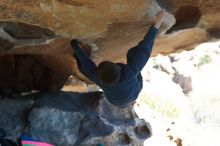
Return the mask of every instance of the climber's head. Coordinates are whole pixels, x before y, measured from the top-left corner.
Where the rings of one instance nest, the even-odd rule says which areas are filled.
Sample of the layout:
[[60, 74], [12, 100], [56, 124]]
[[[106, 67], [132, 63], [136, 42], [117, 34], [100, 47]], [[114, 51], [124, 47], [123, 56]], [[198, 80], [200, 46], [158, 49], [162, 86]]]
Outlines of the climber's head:
[[105, 85], [115, 85], [119, 80], [121, 76], [121, 68], [118, 64], [108, 61], [105, 61], [101, 62], [98, 66], [97, 74], [99, 82]]

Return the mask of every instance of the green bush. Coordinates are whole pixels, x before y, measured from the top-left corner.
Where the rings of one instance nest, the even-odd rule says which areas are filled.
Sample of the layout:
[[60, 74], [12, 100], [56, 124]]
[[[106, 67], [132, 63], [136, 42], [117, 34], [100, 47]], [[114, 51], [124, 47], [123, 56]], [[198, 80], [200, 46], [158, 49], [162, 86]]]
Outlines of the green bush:
[[199, 61], [198, 65], [199, 67], [205, 64], [207, 64], [211, 62], [212, 60], [212, 59], [209, 55], [205, 54], [207, 55], [202, 56]]
[[179, 112], [177, 107], [176, 106], [176, 105], [167, 99], [166, 99], [162, 97], [149, 97], [145, 95], [142, 95], [140, 98], [140, 100], [149, 106], [150, 108], [163, 116], [170, 118], [175, 118], [179, 116]]

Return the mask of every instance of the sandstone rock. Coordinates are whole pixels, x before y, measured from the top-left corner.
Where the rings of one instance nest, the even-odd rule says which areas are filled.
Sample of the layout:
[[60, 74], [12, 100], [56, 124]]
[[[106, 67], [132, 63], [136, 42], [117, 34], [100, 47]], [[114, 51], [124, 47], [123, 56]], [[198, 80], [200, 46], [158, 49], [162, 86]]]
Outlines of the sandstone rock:
[[8, 51], [9, 50], [13, 48], [14, 46], [15, 45], [7, 40], [0, 38], [0, 44], [1, 48], [0, 46], [0, 52]]
[[[43, 29], [37, 28], [37, 31], [34, 31], [36, 35], [41, 35], [43, 30], [43, 34], [53, 34], [53, 32], [62, 36], [70, 38], [72, 37], [85, 40], [87, 42], [91, 42], [96, 43], [102, 54], [106, 54], [104, 56], [111, 59], [124, 60], [118, 56], [124, 53], [129, 48], [136, 44], [143, 36], [146, 32], [153, 15], [159, 10], [157, 2], [139, 0], [134, 2], [132, 1], [125, 1], [121, 2], [115, 1], [104, 2], [99, 0], [93, 1], [73, 1], [75, 2], [59, 0], [51, 1], [29, 1], [28, 3], [21, 1], [9, 1], [2, 1], [0, 4], [4, 13], [0, 14], [0, 19], [5, 21], [13, 25], [22, 24], [28, 29], [39, 26]], [[171, 30], [177, 30], [191, 27], [198, 26], [205, 30], [216, 30], [219, 23], [219, 19], [217, 19], [219, 7], [219, 2], [211, 0], [203, 2], [197, 1], [180, 1], [168, 0], [164, 1], [156, 0], [160, 5], [168, 9], [170, 13], [175, 15], [177, 22]], [[119, 49], [121, 50], [118, 55], [108, 54], [108, 50], [114, 51]], [[164, 29], [170, 28], [173, 24], [167, 24], [171, 22], [166, 22]], [[157, 52], [163, 52], [161, 48], [156, 48]], [[175, 51], [169, 49], [169, 53]], [[20, 22], [14, 24], [10, 22]], [[34, 24], [30, 26], [26, 24]], [[53, 30], [52, 33], [49, 29]], [[196, 44], [198, 41], [194, 41]], [[182, 47], [182, 44], [178, 45]], [[207, 31], [212, 32], [214, 31]]]
[[175, 15], [176, 21], [175, 25], [167, 31], [167, 33], [171, 33], [172, 31], [176, 31], [182, 29], [191, 28], [195, 26], [196, 26], [200, 19], [202, 14], [201, 13], [200, 9], [198, 7], [187, 5], [189, 6], [184, 6], [180, 8], [176, 11], [174, 15]]
[[210, 28], [209, 30], [208, 28], [208, 33], [213, 37], [218, 39], [219, 37], [220, 39], [220, 28]]
[[[79, 73], [76, 63], [70, 59], [73, 51], [69, 44], [71, 38], [76, 38], [81, 40], [86, 44], [84, 48], [88, 50], [88, 54], [92, 56], [95, 62], [98, 63], [104, 60], [111, 60], [115, 62], [126, 62], [126, 57], [127, 50], [137, 44], [143, 37], [146, 33], [148, 28], [152, 25], [152, 17], [160, 10], [159, 5], [166, 8], [169, 12], [161, 29], [161, 34], [155, 42], [154, 50], [152, 55], [163, 54], [168, 54], [172, 52], [176, 52], [183, 49], [192, 49], [194, 45], [208, 40], [213, 37], [217, 38], [219, 30], [219, 1], [211, 0], [206, 1], [204, 0], [170, 0], [158, 1], [144, 0], [120, 1], [115, 0], [109, 1], [98, 0], [92, 1], [86, 0], [82, 1], [58, 0], [40, 0], [36, 2], [32, 0], [26, 1], [2, 0], [0, 3], [0, 9], [2, 12], [0, 15], [0, 38], [4, 39], [4, 46], [1, 50], [1, 55], [12, 54], [45, 54], [54, 55], [56, 59], [62, 54], [69, 55], [62, 58], [63, 68], [55, 67], [57, 63], [52, 63], [52, 60], [44, 58], [41, 62], [46, 62], [46, 66], [60, 72], [61, 70], [65, 74], [71, 74], [87, 82], [90, 82], [86, 78]], [[95, 47], [97, 51], [91, 53], [90, 48], [87, 44], [92, 44], [92, 47]], [[167, 30], [173, 34], [169, 35], [164, 35]], [[174, 15], [177, 23], [175, 24]], [[61, 62], [61, 56], [58, 61]], [[181, 32], [176, 33], [179, 29]], [[189, 28], [183, 31], [181, 30]]]
[[53, 36], [54, 34], [53, 32], [48, 29], [42, 29], [39, 27], [30, 25], [23, 23], [21, 23], [17, 22], [19, 23], [5, 22], [7, 23], [3, 23], [3, 30], [7, 32], [9, 34], [15, 39], [40, 39], [44, 37], [44, 35], [47, 36]]
[[0, 63], [1, 75], [0, 88], [4, 88], [2, 89], [8, 88], [15, 91], [20, 92], [35, 90], [40, 90], [40, 91], [52, 89], [61, 89], [68, 78], [68, 74], [61, 74], [43, 65], [36, 60], [34, 56], [28, 55], [6, 55], [0, 57], [2, 61]]

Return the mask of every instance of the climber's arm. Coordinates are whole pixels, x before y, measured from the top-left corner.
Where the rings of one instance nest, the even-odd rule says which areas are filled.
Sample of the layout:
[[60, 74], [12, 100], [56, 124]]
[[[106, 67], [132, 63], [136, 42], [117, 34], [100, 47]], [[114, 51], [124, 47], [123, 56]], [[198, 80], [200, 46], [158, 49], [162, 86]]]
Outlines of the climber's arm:
[[76, 58], [77, 62], [80, 72], [88, 78], [95, 83], [97, 83], [96, 73], [97, 67], [93, 61], [86, 55], [79, 45], [79, 42], [76, 40], [72, 40], [71, 42], [71, 46], [73, 47], [75, 51], [74, 54]]
[[149, 30], [147, 34], [141, 42], [136, 46], [132, 48], [128, 51], [127, 58], [127, 65], [135, 74], [136, 75], [140, 72], [147, 62], [150, 57], [152, 50], [153, 44], [156, 37], [156, 35], [158, 31], [158, 29], [152, 26]]
[[145, 65], [150, 57], [152, 50], [154, 42], [155, 39], [159, 28], [163, 21], [165, 14], [165, 10], [161, 10], [156, 16], [155, 22], [153, 26], [151, 27], [150, 28], [148, 32], [142, 41], [136, 46], [132, 48], [128, 51], [127, 58], [127, 66], [133, 71], [135, 75], [139, 74], [142, 69]]

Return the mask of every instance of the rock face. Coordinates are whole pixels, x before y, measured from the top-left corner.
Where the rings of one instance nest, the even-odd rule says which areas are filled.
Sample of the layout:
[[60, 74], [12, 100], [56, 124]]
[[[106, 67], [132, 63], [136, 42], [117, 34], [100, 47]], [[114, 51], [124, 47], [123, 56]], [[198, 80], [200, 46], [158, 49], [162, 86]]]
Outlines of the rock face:
[[[156, 3], [165, 8], [171, 13], [177, 17], [178, 22], [175, 26], [185, 23], [189, 23], [189, 20], [193, 20], [192, 24], [196, 25], [200, 20], [200, 16], [207, 16], [201, 19], [207, 22], [211, 22], [211, 25], [206, 28], [210, 28], [214, 26], [218, 26], [219, 22], [218, 16], [219, 12], [219, 2], [214, 0], [207, 0], [209, 1], [201, 0], [155, 0], [157, 1], [145, 0], [119, 1], [115, 0], [109, 1], [97, 0], [93, 1], [85, 0], [43, 0], [35, 1], [31, 0], [27, 2], [22, 0], [21, 1], [7, 0], [2, 0], [0, 4], [1, 4], [1, 9], [3, 13], [1, 13], [0, 18], [2, 21], [21, 22], [37, 25], [41, 27], [48, 28], [65, 37], [73, 37], [87, 39], [92, 39], [103, 38], [104, 34], [113, 26], [120, 26], [122, 23], [126, 26], [137, 24], [145, 23], [150, 19], [149, 15], [155, 13], [153, 12], [159, 10]], [[211, 21], [210, 18], [214, 18]]]
[[41, 64], [38, 60], [38, 55], [7, 55], [5, 56], [1, 56], [0, 61], [1, 59], [1, 63], [0, 70], [2, 71], [0, 74], [0, 85], [4, 87], [5, 86], [6, 87], [1, 90], [8, 89], [13, 91], [10, 92], [18, 92], [36, 90], [45, 91], [43, 90], [57, 89], [61, 89], [63, 85], [68, 78], [68, 76], [63, 74], [60, 74]]
[[[88, 83], [92, 83], [80, 74], [73, 56], [73, 50], [69, 43], [72, 38], [78, 39], [85, 43], [83, 48], [97, 64], [104, 60], [108, 60], [126, 62], [125, 58], [127, 50], [137, 44], [143, 37], [153, 22], [152, 17], [160, 10], [159, 6], [166, 8], [168, 12], [164, 23], [160, 31], [160, 35], [155, 42], [153, 55], [162, 54], [168, 54], [179, 51], [193, 49], [193, 46], [199, 43], [220, 37], [220, 0], [119, 0], [24, 0], [0, 0], [0, 93], [10, 98], [12, 93], [17, 93], [33, 90], [43, 91], [48, 90], [61, 89], [71, 75]], [[143, 140], [149, 137], [151, 134], [150, 126], [145, 122], [137, 118], [131, 107], [127, 109], [120, 109], [111, 105], [97, 94], [81, 94], [57, 92], [47, 93], [37, 95], [38, 100], [33, 100], [30, 96], [28, 101], [24, 101], [4, 100], [0, 102], [1, 106], [0, 111], [1, 125], [9, 132], [9, 136], [14, 137], [24, 131], [33, 135], [42, 140], [50, 142], [56, 145], [95, 145], [98, 143], [102, 143], [113, 146], [124, 145], [142, 145]], [[181, 70], [174, 70], [161, 64], [162, 69], [169, 73], [175, 72], [173, 80], [181, 86], [186, 94], [192, 90], [191, 79]], [[18, 109], [10, 113], [12, 108]], [[62, 140], [56, 139], [62, 136]]]
[[[24, 130], [27, 123], [25, 120], [33, 104], [33, 102], [32, 100], [22, 101], [6, 99], [1, 99], [0, 102], [0, 123], [0, 128], [4, 128], [7, 132], [8, 133], [7, 136], [14, 138], [15, 138]], [[11, 109], [17, 109], [15, 110], [11, 111], [13, 110]]]
[[[113, 0], [92, 0], [41, 0], [37, 1], [31, 0], [27, 1], [21, 0], [17, 1], [13, 0], [1, 0], [0, 5], [0, 46], [0, 55], [30, 54], [35, 54], [42, 55], [38, 61], [43, 65], [52, 70], [54, 74], [60, 73], [65, 76], [72, 75], [84, 80], [89, 81], [79, 73], [75, 61], [72, 56], [72, 49], [69, 43], [71, 38], [76, 38], [81, 40], [89, 46], [92, 52], [92, 56], [96, 63], [105, 60], [109, 60], [125, 62], [125, 58], [127, 50], [138, 43], [143, 37], [152, 23], [152, 17], [160, 10], [159, 6], [166, 8], [168, 12], [167, 17], [161, 29], [161, 36], [156, 40], [153, 55], [160, 53], [166, 54], [178, 51], [184, 49], [191, 49], [193, 45], [209, 40], [211, 38], [219, 38], [219, 16], [220, 2], [215, 0], [137, 0], [123, 1]], [[174, 32], [188, 28], [189, 29], [176, 34]], [[52, 85], [57, 86], [64, 83], [60, 82]], [[5, 66], [5, 62], [1, 62], [0, 66]], [[47, 57], [47, 55], [52, 55], [52, 57]], [[171, 33], [175, 35], [167, 35]], [[2, 72], [6, 69], [1, 69]]]
[[[143, 120], [138, 119], [132, 106], [122, 109], [108, 103], [101, 92], [96, 92], [83, 94], [70, 92], [51, 91], [28, 96], [27, 98], [24, 97], [19, 100], [4, 99], [0, 101], [1, 106], [0, 111], [0, 128], [4, 128], [8, 132], [7, 137], [15, 139], [17, 137], [22, 133], [26, 133], [40, 140], [45, 141], [58, 146], [87, 145], [95, 146], [100, 143], [113, 146], [126, 145], [130, 146], [143, 145], [144, 140], [145, 140], [151, 136], [151, 126]], [[17, 111], [15, 112], [10, 109], [16, 107]]]

